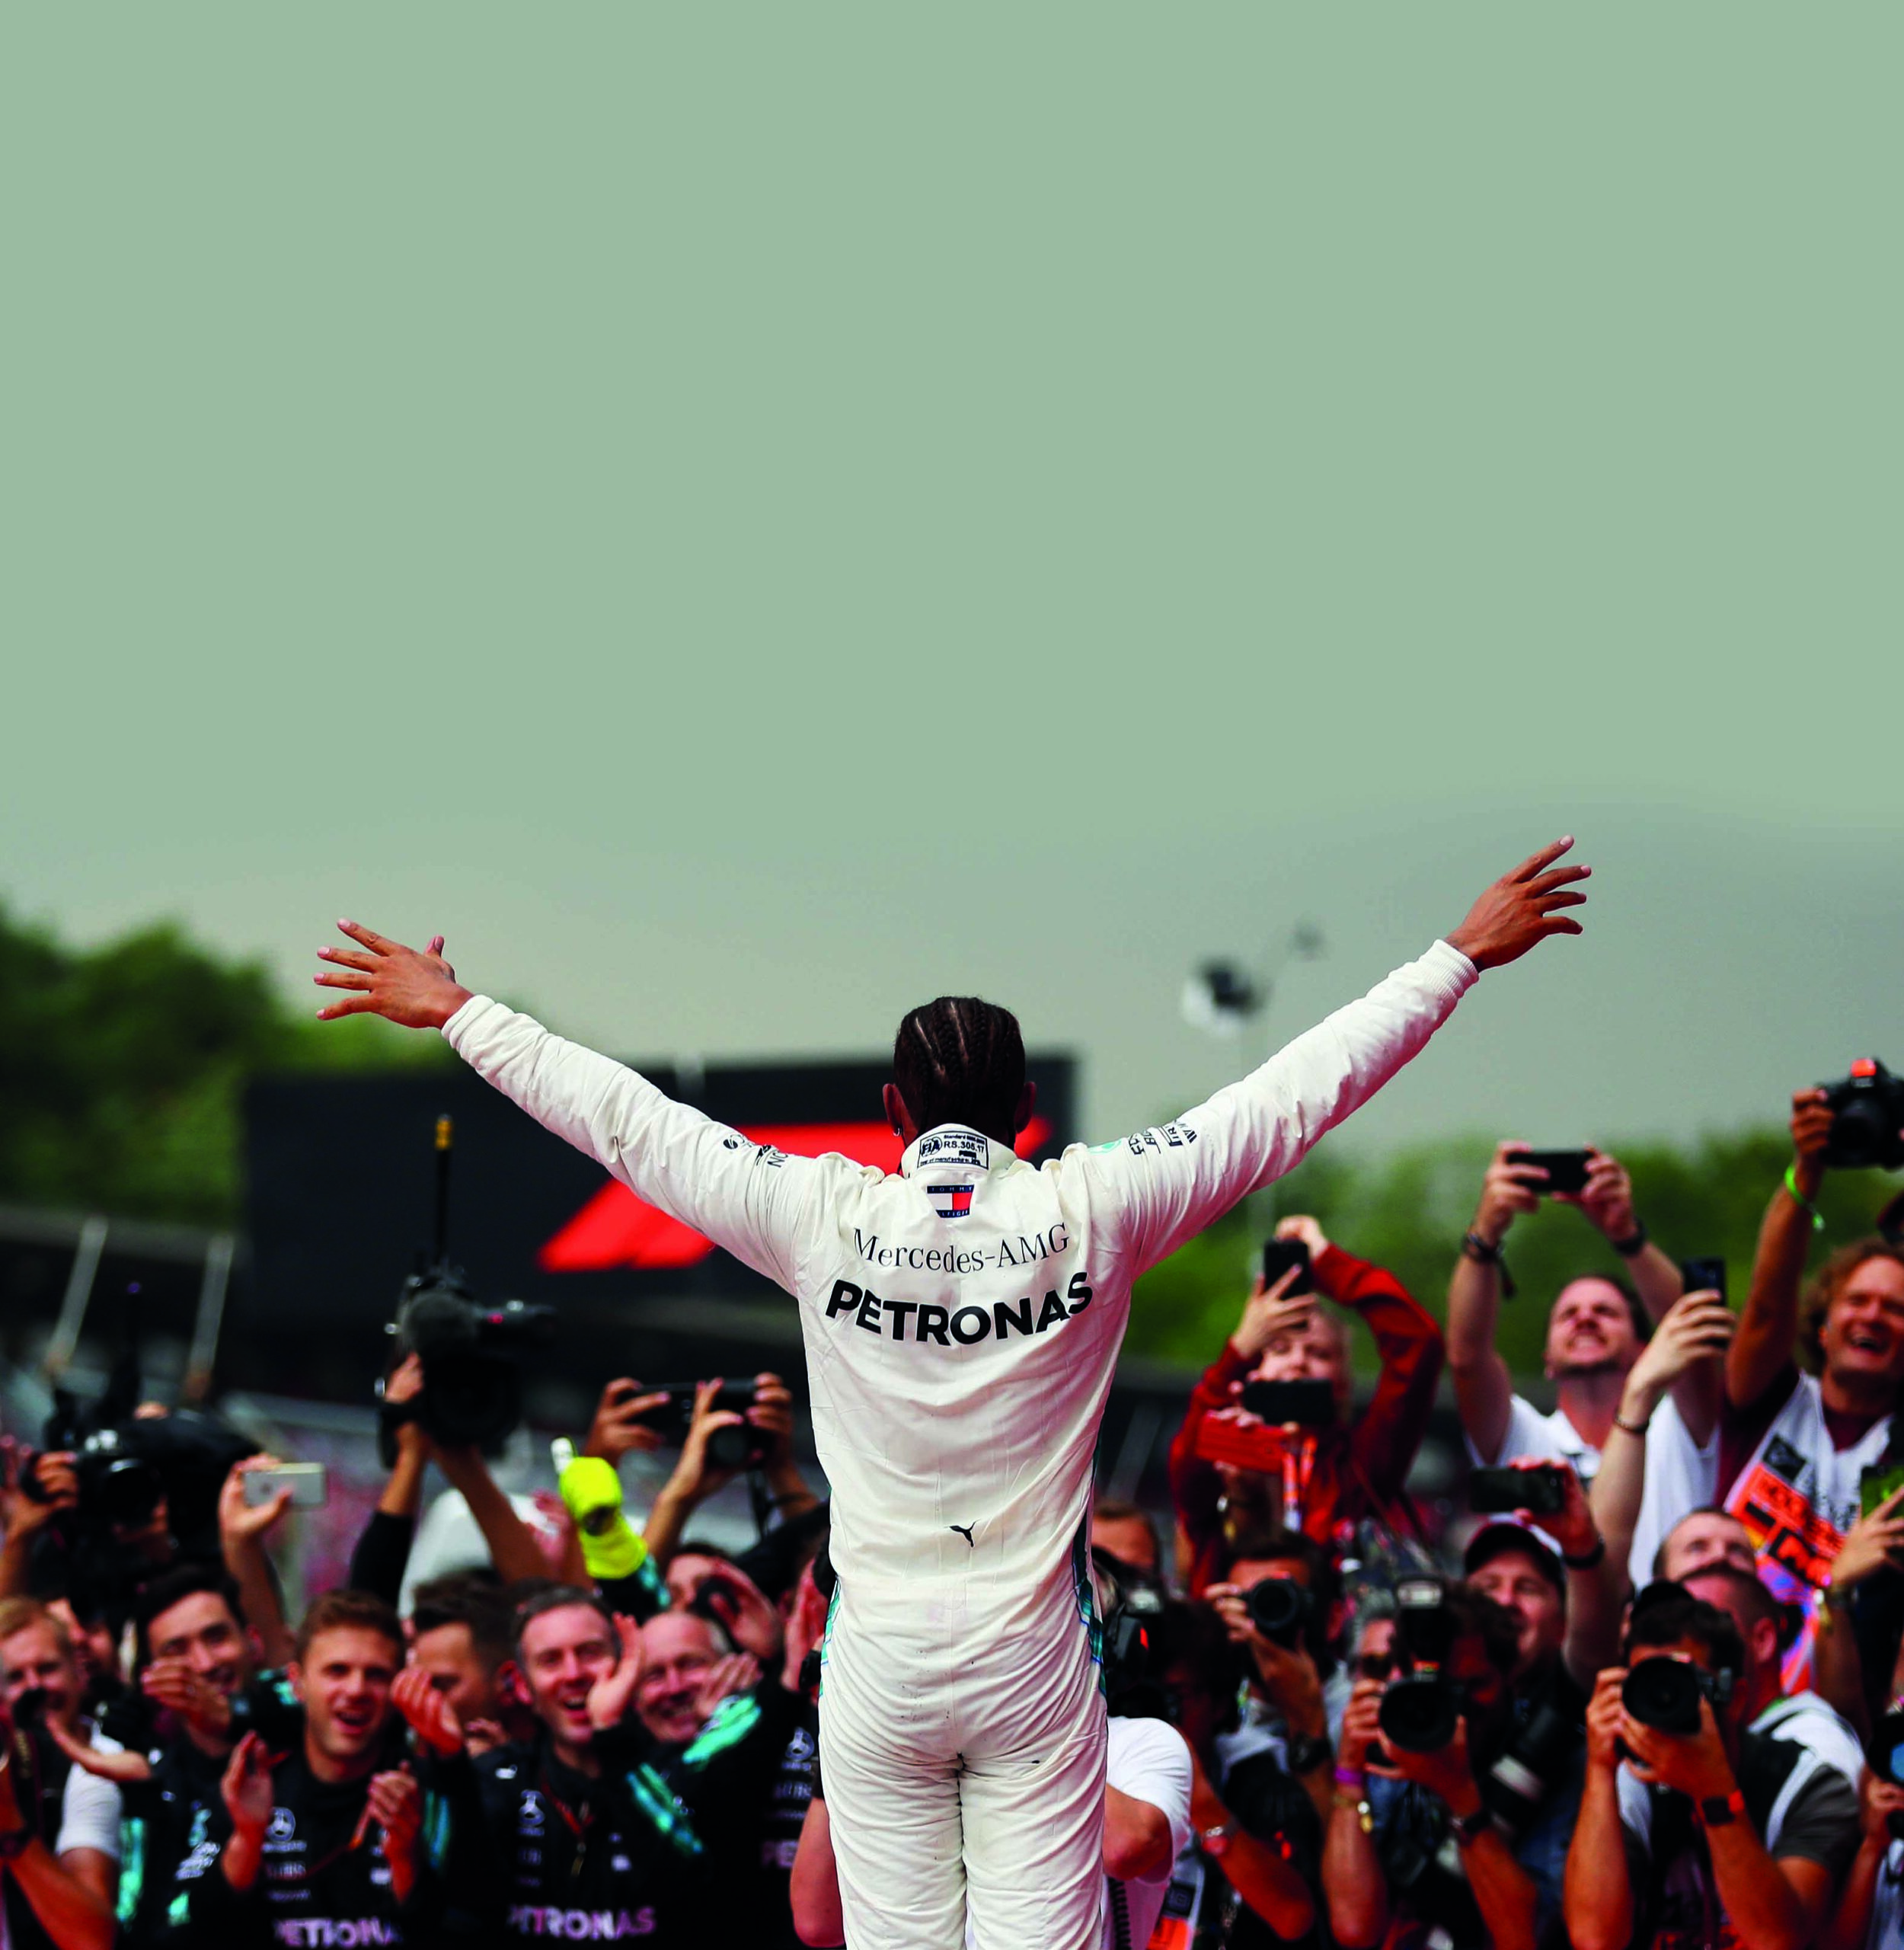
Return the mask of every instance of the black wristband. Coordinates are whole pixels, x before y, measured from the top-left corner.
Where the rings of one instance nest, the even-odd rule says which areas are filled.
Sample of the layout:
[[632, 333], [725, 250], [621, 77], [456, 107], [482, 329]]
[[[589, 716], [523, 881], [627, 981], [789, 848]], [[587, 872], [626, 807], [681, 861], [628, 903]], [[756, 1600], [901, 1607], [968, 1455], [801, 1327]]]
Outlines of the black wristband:
[[1622, 1258], [1631, 1259], [1637, 1256], [1650, 1242], [1650, 1236], [1644, 1222], [1636, 1219], [1634, 1232], [1625, 1239], [1610, 1242], [1613, 1250]]
[[1465, 1234], [1462, 1250], [1462, 1255], [1479, 1264], [1495, 1268], [1500, 1276], [1503, 1298], [1514, 1299], [1516, 1290], [1499, 1244], [1491, 1244], [1471, 1229]]
[[1562, 1562], [1568, 1569], [1584, 1571], [1596, 1568], [1602, 1562], [1606, 1555], [1606, 1543], [1603, 1536], [1596, 1536], [1595, 1545], [1589, 1552], [1578, 1557], [1562, 1555]]

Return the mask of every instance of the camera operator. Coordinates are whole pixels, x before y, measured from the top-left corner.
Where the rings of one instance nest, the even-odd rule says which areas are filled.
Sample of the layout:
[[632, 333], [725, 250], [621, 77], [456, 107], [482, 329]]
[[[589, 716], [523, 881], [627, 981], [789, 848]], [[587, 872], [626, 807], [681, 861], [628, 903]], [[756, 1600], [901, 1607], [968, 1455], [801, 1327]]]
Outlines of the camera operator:
[[[1590, 1486], [1621, 1408], [1624, 1386], [1653, 1327], [1682, 1296], [1682, 1277], [1637, 1218], [1625, 1168], [1608, 1154], [1589, 1147], [1585, 1188], [1578, 1193], [1547, 1191], [1548, 1172], [1527, 1162], [1523, 1147], [1508, 1143], [1498, 1146], [1449, 1286], [1448, 1349], [1460, 1417], [1472, 1461], [1491, 1466], [1525, 1459], [1567, 1462]], [[1516, 1392], [1495, 1341], [1503, 1285], [1503, 1244], [1516, 1216], [1536, 1210], [1544, 1197], [1576, 1207], [1631, 1267], [1633, 1289], [1605, 1275], [1584, 1274], [1563, 1287], [1549, 1313], [1544, 1366], [1558, 1398], [1555, 1411], [1544, 1417]], [[1669, 1377], [1669, 1396], [1648, 1419], [1631, 1424], [1647, 1445], [1646, 1498], [1633, 1548], [1635, 1580], [1643, 1581], [1659, 1536], [1676, 1515], [1710, 1498], [1711, 1445], [1720, 1398], [1720, 1376], [1711, 1360], [1688, 1359]], [[1722, 1307], [1710, 1304], [1696, 1316], [1706, 1336], [1724, 1334], [1730, 1323]]]
[[[1200, 1595], [1216, 1573], [1225, 1481], [1221, 1466], [1197, 1455], [1199, 1431], [1206, 1416], [1248, 1425], [1239, 1402], [1245, 1381], [1327, 1380], [1334, 1393], [1335, 1421], [1298, 1437], [1305, 1477], [1284, 1520], [1324, 1545], [1334, 1546], [1344, 1530], [1366, 1516], [1385, 1514], [1400, 1496], [1426, 1427], [1444, 1354], [1439, 1327], [1389, 1273], [1331, 1245], [1313, 1217], [1290, 1216], [1277, 1224], [1276, 1239], [1299, 1240], [1307, 1248], [1315, 1294], [1292, 1295], [1302, 1270], [1294, 1267], [1271, 1287], [1256, 1280], [1236, 1331], [1193, 1390], [1184, 1423], [1171, 1447], [1170, 1474], [1179, 1528], [1178, 1564], [1192, 1596]], [[1367, 1410], [1350, 1422], [1351, 1371], [1346, 1323], [1316, 1304], [1317, 1295], [1359, 1314], [1375, 1337], [1382, 1369]]]
[[[1516, 1729], [1510, 1678], [1518, 1658], [1518, 1632], [1513, 1618], [1467, 1586], [1413, 1579], [1398, 1587], [1405, 1600], [1411, 1587], [1426, 1587], [1436, 1624], [1433, 1664], [1422, 1656], [1428, 1633], [1404, 1603], [1398, 1614], [1395, 1641], [1403, 1673], [1391, 1680], [1357, 1679], [1347, 1713], [1323, 1861], [1331, 1929], [1343, 1950], [1373, 1950], [1396, 1922], [1445, 1934], [1457, 1950], [1531, 1950], [1559, 1905], [1561, 1865], [1576, 1799], [1562, 1789], [1538, 1800], [1522, 1789], [1520, 1831], [1515, 1834], [1483, 1787], [1513, 1744]], [[1409, 1744], [1434, 1738], [1450, 1724], [1452, 1734], [1430, 1748]], [[1414, 1709], [1404, 1723], [1398, 1704]]]
[[[1888, 1672], [1896, 1642], [1883, 1606], [1836, 1594], [1832, 1564], [1859, 1514], [1861, 1472], [1896, 1457], [1893, 1417], [1904, 1386], [1904, 1249], [1876, 1235], [1839, 1248], [1824, 1261], [1800, 1303], [1800, 1280], [1817, 1217], [1813, 1204], [1832, 1152], [1836, 1115], [1822, 1089], [1796, 1093], [1791, 1125], [1795, 1156], [1762, 1220], [1748, 1300], [1727, 1362], [1717, 1499], [1744, 1520], [1777, 1596], [1801, 1607], [1806, 1627], [1787, 1656], [1786, 1683], [1795, 1689], [1809, 1683], [1813, 1654], [1826, 1610], [1848, 1609], [1845, 1624], [1858, 1632], [1866, 1670]], [[1800, 1372], [1794, 1356], [1801, 1347], [1816, 1373]]]
[[768, 1498], [784, 1523], [814, 1507], [818, 1501], [802, 1477], [792, 1454], [793, 1418], [791, 1395], [778, 1376], [763, 1372], [756, 1376], [753, 1404], [743, 1413], [716, 1406], [724, 1382], [717, 1376], [698, 1386], [689, 1431], [675, 1470], [653, 1501], [644, 1530], [648, 1557], [664, 1574], [678, 1548], [686, 1521], [695, 1509], [741, 1474], [739, 1468], [719, 1466], [709, 1458], [709, 1443], [716, 1431], [724, 1427], [752, 1427], [765, 1439], [760, 1467]]
[[104, 1785], [71, 1766], [59, 1737], [75, 1737], [79, 1729], [80, 1672], [64, 1629], [44, 1606], [30, 1599], [0, 1600], [0, 1938], [17, 1950], [101, 1950], [110, 1942], [119, 1840], [107, 1795], [94, 1791]]
[[393, 1612], [372, 1595], [334, 1590], [315, 1601], [300, 1626], [287, 1679], [303, 1712], [302, 1737], [288, 1753], [276, 1756], [255, 1728], [238, 1739], [220, 1779], [220, 1806], [176, 1871], [173, 1914], [220, 1943], [379, 1943], [430, 1941], [442, 1909], [442, 1889], [423, 1844], [423, 1800], [415, 1776], [403, 1763], [401, 1727], [393, 1712], [391, 1690], [403, 1663], [402, 1632]]
[[631, 1622], [612, 1617], [596, 1593], [581, 1587], [547, 1586], [516, 1611], [513, 1674], [536, 1722], [532, 1737], [469, 1757], [457, 1714], [420, 1667], [399, 1677], [393, 1696], [426, 1752], [426, 1776], [458, 1815], [462, 1843], [452, 1859], [450, 1933], [504, 1943], [557, 1935], [641, 1937], [660, 1946], [718, 1942], [717, 1897], [704, 1876], [702, 1846], [664, 1782], [638, 1757], [641, 1740], [624, 1725], [640, 1668], [639, 1637]]
[[1589, 1715], [1587, 1785], [1567, 1865], [1565, 1921], [1575, 1950], [1626, 1950], [1630, 1943], [1706, 1950], [1737, 1944], [1749, 1950], [1807, 1950], [1824, 1921], [1857, 1846], [1855, 1795], [1838, 1771], [1794, 1743], [1766, 1739], [1746, 1730], [1746, 1699], [1736, 1686], [1744, 1652], [1730, 1619], [1678, 1587], [1656, 1584], [1636, 1599], [1627, 1634], [1627, 1664], [1600, 1674]]
[[1188, 1945], [1311, 1939], [1321, 1916], [1319, 1824], [1306, 1793], [1285, 1773], [1279, 1795], [1257, 1792], [1232, 1808], [1228, 1797], [1224, 1739], [1238, 1730], [1237, 1659], [1224, 1619], [1207, 1602], [1168, 1601], [1149, 1627], [1151, 1668], [1156, 1675], [1165, 1716], [1185, 1741], [1191, 1760], [1191, 1840], [1175, 1860], [1163, 1912]]
[[1897, 1950], [1904, 1939], [1904, 1787], [1867, 1769], [1860, 1785], [1860, 1847], [1844, 1881], [1835, 1908], [1816, 1940], [1819, 1950]]

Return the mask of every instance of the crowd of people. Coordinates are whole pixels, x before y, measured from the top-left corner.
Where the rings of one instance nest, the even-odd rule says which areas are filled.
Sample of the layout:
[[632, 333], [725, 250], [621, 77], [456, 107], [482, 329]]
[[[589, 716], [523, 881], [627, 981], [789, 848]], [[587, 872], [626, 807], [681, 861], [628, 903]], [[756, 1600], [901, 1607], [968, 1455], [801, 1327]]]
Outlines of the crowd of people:
[[[1097, 1498], [1085, 1580], [1111, 1721], [1102, 1815], [1103, 1942], [1120, 1946], [1378, 1945], [1863, 1950], [1904, 1938], [1904, 1444], [1892, 1430], [1904, 1378], [1904, 1245], [1886, 1231], [1832, 1247], [1807, 1281], [1833, 1114], [1816, 1092], [1794, 1100], [1792, 1168], [1771, 1193], [1743, 1304], [1687, 1279], [1614, 1156], [1589, 1151], [1577, 1184], [1516, 1146], [1497, 1151], [1449, 1277], [1445, 1328], [1391, 1274], [1292, 1216], [1195, 1390], [1170, 1452], [1171, 1513]], [[343, 1587], [287, 1618], [273, 1557], [291, 1491], [247, 1494], [276, 1457], [222, 1453], [207, 1430], [178, 1431], [187, 1467], [9, 1443], [0, 1511], [0, 1942], [11, 1950], [257, 1942], [305, 1946], [627, 1939], [760, 1950], [844, 1942], [840, 1879], [816, 1738], [833, 1581], [826, 1503], [795, 1463], [791, 1391], [762, 1374], [743, 1409], [704, 1385], [667, 1485], [638, 1525], [621, 1507], [619, 1464], [661, 1442], [639, 1383], [613, 1381], [564, 1463], [556, 1561], [471, 1446], [445, 1443], [401, 1410], [429, 1387], [414, 1354], [386, 1382], [394, 1461]], [[1519, 1395], [1495, 1341], [1517, 1219], [1548, 1199], [1571, 1204], [1626, 1265], [1624, 1278], [1584, 1272], [1551, 1297], [1544, 1357], [1551, 1412]], [[1472, 1514], [1430, 1531], [1407, 1489], [1445, 1367], [1469, 1453]], [[460, 1492], [482, 1539], [481, 1562], [416, 1581], [407, 1574], [430, 1465]], [[696, 1510], [751, 1465], [761, 1539], [738, 1555], [693, 1534]], [[1380, 1373], [1359, 1407], [1350, 1391], [1350, 1316], [1373, 1335]]]

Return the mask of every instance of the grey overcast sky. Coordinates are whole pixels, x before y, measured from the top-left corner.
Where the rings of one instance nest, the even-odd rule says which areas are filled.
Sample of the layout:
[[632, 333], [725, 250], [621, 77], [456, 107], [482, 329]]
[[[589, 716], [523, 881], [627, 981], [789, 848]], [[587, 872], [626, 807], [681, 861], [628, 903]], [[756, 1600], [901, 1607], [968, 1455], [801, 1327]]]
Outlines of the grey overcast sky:
[[1743, 7], [1538, 17], [1505, 6], [1347, 17], [1308, 8], [697, 11], [694, 18], [442, 5], [382, 13], [191, 8], [101, 21], [48, 10], [12, 23], [0, 81], [0, 163], [10, 188], [3, 497], [5, 899], [85, 939], [169, 914], [224, 948], [266, 954], [298, 993], [337, 913], [415, 938], [440, 929], [464, 977], [624, 1054], [871, 1052], [912, 1002], [973, 988], [1017, 1007], [1032, 1042], [1082, 1056], [1089, 1125], [1104, 1136], [1206, 1092], [1232, 1057], [1178, 1019], [1187, 966], [1320, 924], [1330, 952], [1285, 976], [1272, 1026], [1290, 1034], [1450, 926], [1490, 874], [1561, 830], [1596, 868], [1588, 935], [1485, 983], [1444, 1041], [1354, 1127], [1369, 1146], [1445, 1129], [1680, 1135], [1777, 1114], [1785, 1092], [1874, 1050], [1902, 1066], [1899, 749], [1899, 14]]

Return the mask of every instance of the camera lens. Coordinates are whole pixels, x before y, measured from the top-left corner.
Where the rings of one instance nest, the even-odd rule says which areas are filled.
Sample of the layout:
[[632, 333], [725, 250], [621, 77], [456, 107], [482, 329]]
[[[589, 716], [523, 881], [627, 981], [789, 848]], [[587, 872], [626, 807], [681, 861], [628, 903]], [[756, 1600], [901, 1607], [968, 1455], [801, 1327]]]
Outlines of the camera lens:
[[749, 1466], [756, 1458], [755, 1433], [750, 1427], [730, 1424], [713, 1430], [708, 1438], [707, 1454], [711, 1466], [727, 1470]]
[[1305, 1588], [1292, 1579], [1273, 1576], [1260, 1581], [1244, 1594], [1244, 1604], [1251, 1623], [1261, 1635], [1286, 1648], [1295, 1648], [1308, 1611]]
[[1640, 1723], [1669, 1734], [1685, 1734], [1698, 1732], [1701, 1723], [1699, 1706], [1701, 1692], [1699, 1669], [1688, 1661], [1666, 1655], [1644, 1659], [1631, 1668], [1621, 1688], [1624, 1710]]
[[1453, 1688], [1437, 1675], [1411, 1673], [1394, 1680], [1385, 1690], [1377, 1716], [1382, 1732], [1394, 1746], [1415, 1753], [1435, 1752], [1445, 1747], [1453, 1739], [1462, 1704]]

